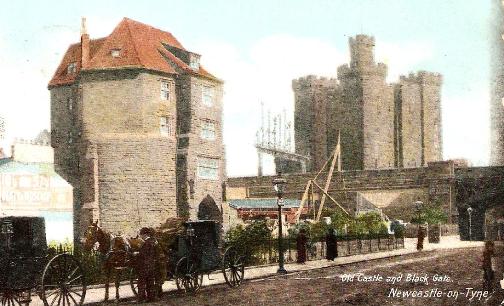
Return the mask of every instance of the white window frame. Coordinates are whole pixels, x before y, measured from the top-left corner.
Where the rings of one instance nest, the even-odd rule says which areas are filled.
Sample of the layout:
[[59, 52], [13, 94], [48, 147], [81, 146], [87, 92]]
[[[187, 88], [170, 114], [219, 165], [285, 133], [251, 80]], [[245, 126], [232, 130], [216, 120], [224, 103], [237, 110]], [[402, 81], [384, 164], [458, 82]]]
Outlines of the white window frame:
[[202, 89], [202, 104], [208, 107], [209, 107], [213, 106], [214, 102], [214, 88], [210, 86], [203, 86]]
[[200, 138], [203, 139], [211, 141], [215, 140], [216, 136], [216, 126], [215, 122], [210, 121], [206, 120], [203, 120], [201, 124]]
[[165, 80], [161, 80], [160, 89], [160, 96], [162, 100], [169, 101], [170, 99], [170, 95], [171, 91], [170, 88], [170, 84], [169, 82]]
[[119, 58], [121, 55], [121, 49], [115, 48], [117, 49], [112, 49], [110, 53], [113, 58]]
[[219, 178], [219, 159], [214, 158], [198, 157], [197, 160], [197, 174], [198, 178], [209, 180], [218, 180]]
[[195, 56], [196, 55], [191, 55], [190, 57], [190, 61], [189, 65], [191, 69], [195, 70], [199, 70], [200, 66], [200, 62], [199, 57]]
[[173, 122], [172, 118], [166, 116], [162, 116], [161, 118], [160, 116], [160, 134], [163, 136], [171, 136], [173, 135], [172, 120]]
[[75, 62], [71, 62], [73, 63], [69, 63], [67, 67], [67, 74], [72, 74], [76, 73], [77, 69], [77, 63]]

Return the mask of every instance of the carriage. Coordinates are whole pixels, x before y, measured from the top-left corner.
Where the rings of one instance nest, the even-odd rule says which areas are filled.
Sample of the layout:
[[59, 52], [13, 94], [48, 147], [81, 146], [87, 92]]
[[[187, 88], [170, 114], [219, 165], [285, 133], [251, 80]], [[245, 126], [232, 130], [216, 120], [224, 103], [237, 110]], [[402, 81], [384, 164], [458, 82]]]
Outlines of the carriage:
[[83, 305], [86, 291], [86, 284], [83, 270], [80, 264], [71, 254], [65, 253], [57, 254], [55, 250], [47, 247], [45, 232], [45, 223], [42, 217], [1, 217], [0, 222], [0, 300], [1, 306], [28, 305], [32, 300], [33, 293], [37, 293], [44, 305]]
[[[201, 287], [204, 274], [209, 274], [216, 271], [221, 271], [227, 284], [231, 287], [236, 287], [240, 285], [244, 277], [244, 257], [233, 247], [222, 248], [221, 229], [219, 222], [208, 220], [202, 220], [200, 221], [188, 221], [183, 223], [183, 228], [182, 235], [177, 235], [168, 250], [164, 250], [167, 255], [166, 259], [167, 273], [166, 278], [169, 280], [174, 280], [178, 289], [182, 289], [188, 292], [193, 292], [197, 290]], [[133, 273], [130, 281], [133, 292], [137, 295], [137, 280]]]

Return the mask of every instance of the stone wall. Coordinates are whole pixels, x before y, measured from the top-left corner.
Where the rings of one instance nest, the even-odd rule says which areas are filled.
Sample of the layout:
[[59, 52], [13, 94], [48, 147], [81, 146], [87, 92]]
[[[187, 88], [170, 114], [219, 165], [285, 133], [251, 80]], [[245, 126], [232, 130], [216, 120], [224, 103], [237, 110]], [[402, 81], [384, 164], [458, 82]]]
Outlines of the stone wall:
[[[426, 202], [437, 202], [444, 208], [450, 220], [457, 221], [451, 217], [458, 214], [455, 198], [453, 162], [441, 162], [437, 163], [430, 163], [428, 167], [354, 171], [344, 171], [333, 176], [328, 193], [332, 196], [351, 213], [356, 213], [358, 194], [372, 204], [381, 208], [385, 212], [396, 218], [409, 221], [414, 210], [414, 202], [420, 200]], [[228, 193], [236, 197], [255, 198], [275, 198], [275, 193], [272, 187], [273, 176], [265, 176], [261, 177], [228, 178]], [[313, 179], [316, 172], [302, 174], [294, 174], [284, 175], [287, 182], [285, 198], [301, 199], [307, 183], [309, 179]], [[327, 173], [321, 173], [318, 184], [323, 186]], [[326, 201], [328, 207], [335, 206], [328, 201]]]
[[174, 183], [175, 171], [175, 142], [162, 137], [155, 138], [130, 135], [126, 138], [110, 138], [101, 140], [97, 145], [98, 161], [98, 186], [99, 194], [98, 201], [101, 227], [113, 232], [122, 232], [129, 235], [135, 235], [137, 230], [141, 227], [146, 226], [157, 227], [169, 217], [176, 217], [176, 187]]

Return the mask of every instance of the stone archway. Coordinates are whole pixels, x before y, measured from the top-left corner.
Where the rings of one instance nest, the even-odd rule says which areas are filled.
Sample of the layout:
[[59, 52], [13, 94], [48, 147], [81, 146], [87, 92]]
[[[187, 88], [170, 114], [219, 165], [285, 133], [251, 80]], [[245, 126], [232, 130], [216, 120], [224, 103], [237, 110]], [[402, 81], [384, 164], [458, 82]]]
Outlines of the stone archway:
[[199, 205], [198, 212], [197, 216], [199, 220], [213, 220], [221, 222], [223, 220], [221, 211], [214, 200], [210, 195], [207, 195], [200, 203]]

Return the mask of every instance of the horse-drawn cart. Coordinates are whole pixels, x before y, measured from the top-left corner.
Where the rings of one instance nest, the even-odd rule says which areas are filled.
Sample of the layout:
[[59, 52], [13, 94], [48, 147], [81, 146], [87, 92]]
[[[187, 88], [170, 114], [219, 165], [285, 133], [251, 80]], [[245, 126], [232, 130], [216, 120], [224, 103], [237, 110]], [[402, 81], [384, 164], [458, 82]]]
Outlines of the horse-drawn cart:
[[72, 255], [66, 253], [58, 254], [47, 249], [44, 219], [39, 217], [5, 217], [0, 219], [0, 302], [2, 306], [29, 305], [32, 299], [32, 293], [36, 292], [45, 305], [83, 305], [86, 291], [86, 285], [83, 270], [80, 264]]
[[[183, 289], [188, 292], [193, 292], [197, 290], [201, 287], [204, 273], [205, 275], [218, 270], [222, 271], [226, 283], [231, 287], [236, 287], [240, 285], [244, 277], [244, 265], [243, 256], [237, 252], [235, 248], [231, 247], [224, 249], [221, 247], [220, 232], [220, 225], [217, 221], [191, 221], [183, 223], [183, 231], [174, 231], [180, 234], [173, 238], [173, 242], [164, 252], [166, 255], [167, 279], [174, 279], [178, 289]], [[131, 278], [131, 286], [136, 295], [137, 278], [133, 275]], [[162, 234], [160, 238], [163, 239]]]

